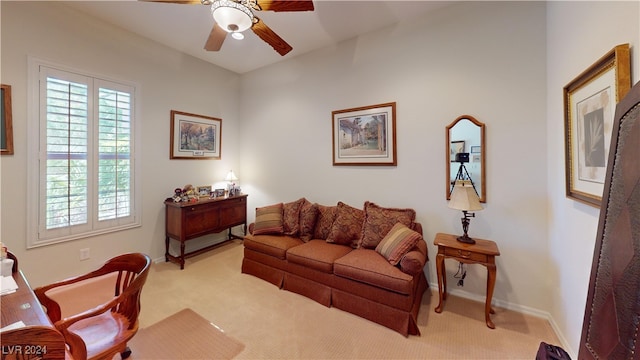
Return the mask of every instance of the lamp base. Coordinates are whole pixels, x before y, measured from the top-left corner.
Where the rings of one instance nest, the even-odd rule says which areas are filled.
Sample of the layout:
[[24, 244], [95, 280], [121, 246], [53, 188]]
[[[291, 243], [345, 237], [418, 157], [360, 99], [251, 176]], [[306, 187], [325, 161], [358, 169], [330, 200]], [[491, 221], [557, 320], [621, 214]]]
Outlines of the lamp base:
[[457, 240], [463, 243], [471, 244], [475, 244], [476, 243], [474, 239], [470, 238], [465, 232], [465, 234], [458, 237], [457, 236]]

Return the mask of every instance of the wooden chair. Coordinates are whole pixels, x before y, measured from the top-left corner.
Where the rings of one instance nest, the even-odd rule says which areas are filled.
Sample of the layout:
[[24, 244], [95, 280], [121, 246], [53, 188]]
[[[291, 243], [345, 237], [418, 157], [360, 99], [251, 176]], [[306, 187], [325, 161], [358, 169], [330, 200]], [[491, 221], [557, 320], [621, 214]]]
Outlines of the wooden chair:
[[[47, 311], [47, 315], [62, 334], [73, 358], [77, 360], [90, 359], [112, 359], [118, 352], [123, 359], [130, 356], [131, 350], [127, 347], [127, 343], [136, 333], [138, 329], [138, 317], [140, 310], [140, 295], [151, 265], [151, 258], [145, 254], [133, 253], [118, 256], [109, 260], [99, 269], [84, 275], [65, 280], [35, 289], [35, 294]], [[59, 287], [77, 283], [103, 276], [109, 274], [113, 274], [115, 281], [114, 296], [110, 301], [75, 315], [62, 319], [60, 305], [46, 294], [49, 290]]]

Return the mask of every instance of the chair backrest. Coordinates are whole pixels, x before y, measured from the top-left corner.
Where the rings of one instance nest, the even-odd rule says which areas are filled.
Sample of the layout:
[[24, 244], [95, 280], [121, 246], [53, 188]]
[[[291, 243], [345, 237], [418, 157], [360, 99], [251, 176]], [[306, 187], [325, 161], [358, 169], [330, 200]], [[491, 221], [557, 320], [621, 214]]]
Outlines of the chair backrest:
[[65, 359], [65, 342], [62, 334], [53, 327], [41, 326], [28, 326], [24, 327], [3, 331], [1, 335], [2, 345], [2, 360], [34, 359], [53, 360]]

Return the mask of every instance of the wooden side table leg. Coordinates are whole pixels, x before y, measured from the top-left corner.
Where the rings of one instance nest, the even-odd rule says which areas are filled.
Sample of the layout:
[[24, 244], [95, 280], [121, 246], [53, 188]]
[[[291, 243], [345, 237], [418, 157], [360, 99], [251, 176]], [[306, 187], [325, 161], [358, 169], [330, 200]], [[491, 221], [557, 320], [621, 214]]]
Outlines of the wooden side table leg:
[[168, 262], [169, 260], [169, 256], [168, 258], [169, 252], [170, 237], [168, 236], [166, 236], [165, 239], [165, 261]]
[[441, 313], [443, 309], [444, 301], [446, 297], [446, 276], [444, 264], [444, 260], [445, 258], [443, 254], [437, 254], [436, 259], [436, 267], [438, 283], [439, 295], [439, 303], [435, 310], [436, 313]]
[[487, 326], [492, 329], [495, 329], [495, 325], [490, 318], [490, 314], [494, 312], [491, 306], [492, 297], [495, 285], [496, 275], [496, 268], [495, 264], [488, 264], [487, 267], [488, 272], [487, 285], [486, 301], [485, 308], [485, 317]]
[[181, 241], [180, 250], [180, 269], [182, 270], [184, 269], [185, 259], [185, 242], [183, 241]]

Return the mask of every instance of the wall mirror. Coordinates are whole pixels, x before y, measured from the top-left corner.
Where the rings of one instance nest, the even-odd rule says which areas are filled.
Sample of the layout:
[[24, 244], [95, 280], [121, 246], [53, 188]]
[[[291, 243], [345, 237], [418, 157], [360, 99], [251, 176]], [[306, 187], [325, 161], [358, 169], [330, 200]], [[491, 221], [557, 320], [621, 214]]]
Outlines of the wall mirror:
[[479, 121], [472, 116], [463, 114], [446, 127], [446, 199], [449, 200], [453, 184], [458, 179], [471, 180], [482, 203], [486, 202], [485, 139], [485, 124]]

